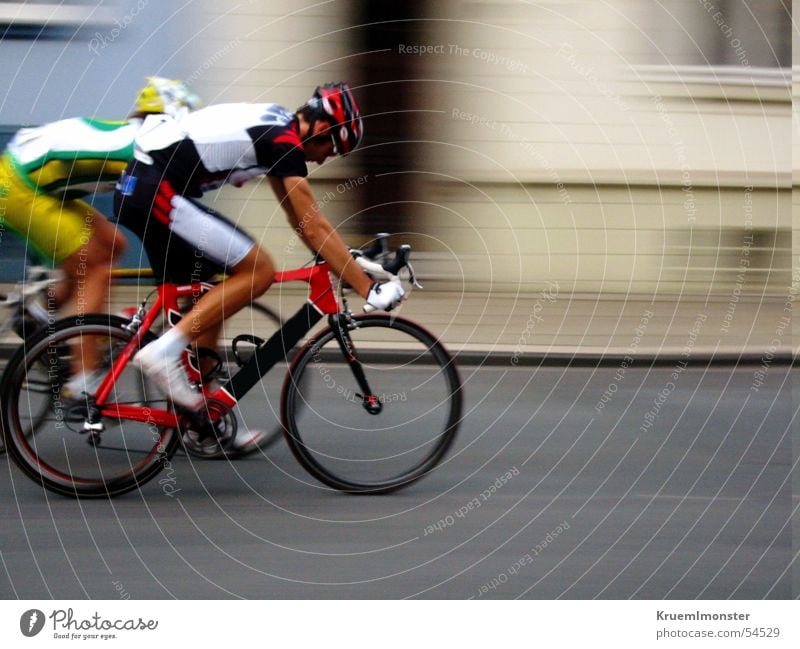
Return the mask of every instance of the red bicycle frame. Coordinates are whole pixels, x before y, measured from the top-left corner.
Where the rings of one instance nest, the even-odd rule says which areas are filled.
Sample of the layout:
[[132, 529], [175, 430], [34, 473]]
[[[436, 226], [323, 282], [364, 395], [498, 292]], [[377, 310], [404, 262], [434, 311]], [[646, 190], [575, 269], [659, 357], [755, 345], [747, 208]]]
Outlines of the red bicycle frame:
[[[223, 404], [228, 410], [279, 361], [285, 358], [291, 350], [324, 316], [337, 314], [340, 308], [327, 265], [323, 260], [319, 260], [312, 266], [275, 273], [275, 283], [303, 281], [309, 284], [309, 299], [265, 344], [258, 347], [254, 355], [232, 379], [212, 393], [203, 393], [206, 398]], [[201, 282], [183, 285], [167, 283], [158, 285], [156, 300], [146, 313], [140, 326], [113, 365], [109, 374], [104, 378], [95, 395], [95, 403], [101, 415], [117, 419], [137, 421], [164, 427], [178, 427], [179, 417], [172, 411], [141, 406], [108, 403], [108, 398], [112, 391], [115, 383], [140, 346], [142, 340], [161, 311], [165, 312], [170, 326], [175, 325], [181, 313], [177, 298], [189, 296], [196, 297], [211, 288], [211, 284]], [[188, 350], [185, 357], [185, 364], [191, 379], [201, 383], [199, 371], [188, 363]], [[219, 417], [222, 413], [208, 411], [212, 417]]]

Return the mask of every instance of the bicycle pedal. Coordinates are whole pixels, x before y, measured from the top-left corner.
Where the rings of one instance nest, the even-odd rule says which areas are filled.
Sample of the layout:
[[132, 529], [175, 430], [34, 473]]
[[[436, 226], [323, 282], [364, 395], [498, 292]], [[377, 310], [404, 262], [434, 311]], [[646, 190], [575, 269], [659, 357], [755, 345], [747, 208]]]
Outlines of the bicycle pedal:
[[[184, 447], [189, 454], [206, 459], [210, 459], [226, 457], [233, 449], [233, 444], [238, 428], [238, 422], [233, 412], [229, 410], [221, 403], [211, 400], [207, 400], [206, 405], [207, 413], [187, 413], [184, 426], [185, 430], [182, 436]], [[212, 421], [212, 413], [216, 414], [217, 418]]]

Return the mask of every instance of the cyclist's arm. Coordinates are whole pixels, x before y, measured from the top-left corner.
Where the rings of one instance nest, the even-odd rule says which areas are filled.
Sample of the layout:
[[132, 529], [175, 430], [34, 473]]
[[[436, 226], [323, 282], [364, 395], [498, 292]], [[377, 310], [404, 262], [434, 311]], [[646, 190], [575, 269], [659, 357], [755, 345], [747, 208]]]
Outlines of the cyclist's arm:
[[277, 197], [287, 214], [290, 223], [305, 244], [314, 252], [319, 252], [329, 265], [332, 271], [353, 287], [362, 297], [367, 298], [372, 284], [371, 280], [353, 260], [348, 249], [334, 228], [318, 208], [308, 181], [304, 178], [296, 176], [281, 178], [269, 176], [270, 182]]

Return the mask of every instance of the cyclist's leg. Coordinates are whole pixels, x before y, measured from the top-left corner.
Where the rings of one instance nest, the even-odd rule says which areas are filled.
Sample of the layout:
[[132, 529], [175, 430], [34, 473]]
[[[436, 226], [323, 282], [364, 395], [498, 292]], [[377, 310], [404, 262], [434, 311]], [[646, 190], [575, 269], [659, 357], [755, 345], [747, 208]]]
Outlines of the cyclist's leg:
[[205, 345], [216, 342], [220, 326], [223, 321], [243, 308], [253, 300], [266, 292], [274, 279], [274, 265], [268, 253], [254, 243], [243, 259], [234, 265], [226, 268], [228, 275], [226, 279], [203, 295], [176, 327], [188, 340], [197, 340], [202, 334], [210, 333], [203, 338]]
[[[120, 221], [140, 236], [157, 277], [176, 283], [201, 282], [220, 272], [228, 274], [227, 279], [202, 295], [174, 329], [189, 341], [196, 341], [202, 334], [204, 346], [213, 347], [220, 324], [267, 290], [274, 279], [274, 265], [270, 255], [236, 225], [214, 210], [198, 202], [175, 194], [166, 182], [161, 181], [158, 172], [155, 180], [151, 178], [152, 170], [145, 170], [138, 179], [136, 195], [118, 199]], [[142, 215], [142, 206], [153, 209], [149, 218]]]
[[79, 239], [80, 245], [76, 250], [61, 260], [60, 265], [66, 274], [71, 287], [70, 295], [63, 307], [64, 315], [78, 315], [105, 311], [111, 266], [123, 251], [126, 244], [125, 239], [121, 232], [102, 215], [81, 201], [71, 201], [69, 205], [65, 203], [62, 219], [68, 208], [73, 219], [80, 214], [84, 227]]
[[[125, 239], [107, 219], [83, 201], [69, 201], [62, 204], [61, 222], [67, 214], [73, 222], [80, 218], [82, 225], [78, 248], [60, 261], [60, 267], [65, 272], [67, 284], [71, 287], [68, 297], [61, 308], [61, 315], [74, 315], [83, 316], [87, 314], [105, 312], [108, 299], [110, 269], [113, 262], [121, 253], [125, 245]], [[80, 350], [76, 350], [73, 371], [75, 377], [68, 385], [68, 391], [78, 393], [95, 389], [88, 377], [99, 363], [100, 351], [92, 338], [85, 338]]]
[[[108, 283], [111, 260], [123, 250], [124, 238], [106, 219], [86, 203], [76, 200], [65, 201], [52, 195], [37, 192], [26, 179], [19, 174], [8, 156], [4, 155], [0, 160], [0, 184], [4, 198], [3, 221], [25, 239], [28, 246], [45, 262], [54, 266], [60, 266], [66, 275], [65, 284], [54, 294], [53, 306], [59, 308], [60, 316], [95, 312], [103, 310]], [[83, 350], [75, 355], [74, 371], [80, 372], [96, 365], [97, 354], [92, 345], [85, 345]]]
[[[45, 303], [48, 310], [66, 316], [94, 312], [106, 312], [109, 286], [109, 274], [112, 266], [124, 251], [127, 245], [124, 235], [102, 215], [90, 212], [91, 208], [80, 203], [80, 212], [87, 215], [86, 220], [91, 229], [82, 233], [81, 240], [88, 240], [85, 245], [69, 256], [59, 266], [64, 272], [62, 279], [48, 286]], [[71, 201], [70, 206], [75, 207], [76, 201]]]
[[253, 240], [220, 214], [204, 205], [175, 193], [157, 168], [133, 164], [128, 171], [130, 177], [115, 196], [116, 208], [121, 223], [129, 227], [141, 238], [157, 277], [178, 283], [197, 282], [205, 280], [210, 269], [227, 271], [229, 278], [203, 295], [178, 324], [140, 352], [138, 362], [157, 382], [172, 383], [171, 393], [174, 400], [188, 407], [197, 407], [197, 395], [193, 394], [180, 367], [180, 355], [185, 346], [205, 334], [203, 342], [212, 347], [216, 346], [214, 329], [228, 316], [243, 308], [254, 298], [266, 291], [273, 279], [273, 264], [267, 253], [259, 248]]
[[[71, 315], [82, 311], [95, 312], [103, 309], [110, 262], [124, 249], [125, 241], [123, 235], [99, 213], [83, 201], [62, 199], [36, 190], [26, 178], [18, 172], [7, 154], [0, 159], [0, 192], [3, 196], [3, 222], [25, 240], [29, 248], [43, 261], [53, 266], [60, 266], [67, 276], [65, 285], [56, 289], [55, 302], [64, 308], [64, 314]], [[77, 303], [79, 286], [84, 289], [82, 297], [86, 308]]]

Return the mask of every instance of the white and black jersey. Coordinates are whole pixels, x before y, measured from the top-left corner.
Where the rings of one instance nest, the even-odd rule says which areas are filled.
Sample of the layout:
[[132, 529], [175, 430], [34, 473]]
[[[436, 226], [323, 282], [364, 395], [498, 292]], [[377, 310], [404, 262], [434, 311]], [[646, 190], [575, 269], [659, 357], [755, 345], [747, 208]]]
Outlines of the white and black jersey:
[[218, 272], [227, 272], [243, 260], [255, 244], [239, 226], [196, 200], [206, 191], [228, 183], [239, 185], [251, 178], [264, 175], [283, 177], [308, 175], [296, 116], [276, 104], [250, 104], [238, 103], [212, 106], [175, 119], [165, 115], [150, 115], [137, 133], [133, 160], [119, 179], [115, 194], [115, 212], [120, 222], [141, 238], [151, 263], [158, 277], [177, 282], [194, 282], [204, 280]]
[[282, 177], [307, 175], [306, 158], [299, 138], [297, 116], [277, 104], [232, 103], [211, 106], [175, 119], [165, 115], [154, 115], [147, 118], [138, 133], [135, 142], [136, 161], [157, 167], [178, 194], [199, 197], [206, 191], [228, 183], [239, 185], [251, 178], [263, 175]]

